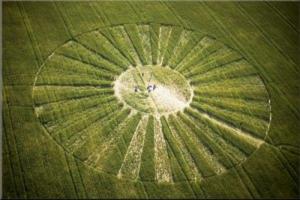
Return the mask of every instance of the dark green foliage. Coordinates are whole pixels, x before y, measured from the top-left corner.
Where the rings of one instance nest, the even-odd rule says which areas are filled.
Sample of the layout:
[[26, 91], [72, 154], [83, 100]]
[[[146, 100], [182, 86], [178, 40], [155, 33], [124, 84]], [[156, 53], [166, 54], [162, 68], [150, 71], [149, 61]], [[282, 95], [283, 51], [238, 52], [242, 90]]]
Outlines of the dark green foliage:
[[[159, 24], [151, 24], [150, 28], [151, 42], [151, 49], [158, 49], [158, 44], [159, 28]], [[159, 51], [156, 51], [152, 50], [152, 62], [153, 64], [157, 64], [158, 52]]]
[[[194, 161], [199, 171], [203, 177], [211, 176], [215, 174], [215, 173], [212, 168], [203, 156], [197, 147], [197, 142], [192, 140], [189, 136], [188, 130], [184, 129], [178, 122], [173, 115], [170, 117], [170, 121], [174, 126], [180, 135], [181, 139], [184, 141], [185, 145]], [[187, 175], [189, 171], [186, 165], [185, 171]], [[189, 180], [195, 178], [190, 175], [189, 176]]]
[[155, 179], [155, 174], [154, 155], [154, 117], [151, 115], [149, 118], [148, 123], [146, 129], [146, 134], [145, 138], [143, 151], [141, 164], [139, 176], [142, 181], [154, 181]]
[[147, 63], [144, 50], [142, 44], [140, 36], [138, 34], [138, 29], [136, 25], [124, 25], [125, 29], [129, 36], [132, 43], [137, 53], [140, 60], [143, 65], [146, 65]]
[[136, 129], [141, 118], [141, 114], [136, 114], [129, 119], [124, 128], [120, 130], [117, 134], [121, 135], [120, 139], [116, 141], [116, 142], [112, 148], [104, 158], [103, 158], [105, 162], [103, 162], [104, 164], [103, 169], [109, 171], [114, 174], [117, 174], [120, 168], [129, 145], [132, 137]]
[[[3, 135], [2, 139], [3, 159], [3, 199], [36, 198], [54, 199], [109, 198], [230, 198], [299, 198], [299, 101], [299, 2], [291, 2], [161, 2], [3, 2], [3, 99]], [[239, 58], [234, 55], [222, 58], [211, 55], [211, 62], [196, 64], [211, 53], [213, 49], [209, 49], [183, 65], [179, 62], [193, 49], [196, 39], [182, 47], [176, 59], [171, 57], [179, 39], [179, 29], [173, 32], [164, 55], [163, 63], [180, 70], [191, 82], [196, 97], [192, 109], [165, 121], [164, 131], [175, 181], [190, 176], [180, 160], [180, 150], [173, 148], [173, 127], [178, 135], [185, 136], [184, 143], [189, 152], [198, 152], [187, 134], [195, 134], [228, 170], [224, 174], [207, 178], [200, 183], [183, 182], [170, 184], [153, 182], [154, 174], [153, 154], [153, 118], [148, 121], [145, 145], [150, 148], [143, 151], [142, 159], [148, 164], [141, 167], [140, 180], [150, 180], [143, 182], [118, 179], [115, 174], [108, 174], [82, 163], [90, 154], [101, 150], [102, 140], [120, 132], [114, 132], [119, 125], [127, 121], [130, 110], [123, 109], [111, 97], [115, 94], [107, 80], [111, 82], [131, 64], [124, 52], [113, 49], [117, 44], [112, 36], [101, 31], [96, 35], [97, 40], [89, 40], [88, 32], [120, 24], [134, 24], [142, 22], [146, 23], [151, 22], [151, 47], [158, 50], [159, 23], [164, 25], [175, 24], [198, 31], [202, 31], [233, 48], [249, 62], [254, 68], [250, 70], [246, 67], [231, 69], [227, 63]], [[270, 97], [272, 118], [267, 136], [267, 142], [253, 152], [253, 147], [235, 137], [219, 126], [203, 119], [192, 112], [198, 109], [202, 112], [217, 112], [218, 117], [225, 122], [239, 120], [243, 121], [242, 127], [246, 130], [256, 130], [258, 137], [262, 129], [257, 130], [257, 123], [247, 118], [232, 117], [238, 112], [269, 122], [269, 110], [264, 109]], [[121, 133], [124, 134], [108, 156], [110, 163], [107, 168], [119, 166], [140, 117], [136, 116]], [[50, 121], [59, 121], [64, 133], [67, 123], [76, 133], [76, 137], [71, 137], [68, 143], [61, 145], [58, 141], [63, 139], [62, 134], [54, 139], [43, 126], [47, 124], [52, 127]], [[221, 80], [235, 79], [258, 74], [262, 79], [268, 91], [244, 82], [239, 82], [240, 87]], [[86, 144], [77, 149], [74, 143], [83, 141], [86, 134], [85, 129], [95, 134], [87, 140], [93, 142], [93, 150]], [[52, 55], [58, 48], [67, 43], [75, 44], [71, 52], [63, 50]], [[219, 103], [218, 98], [238, 99], [242, 100], [239, 106], [227, 102]], [[242, 101], [263, 103], [246, 110]], [[135, 44], [140, 58], [144, 62], [143, 54], [138, 40]], [[69, 145], [76, 151], [75, 157], [64, 148]], [[36, 108], [43, 108], [51, 112], [38, 115]], [[151, 51], [153, 63], [157, 61], [158, 51]], [[55, 102], [68, 102], [60, 109], [56, 109]], [[50, 55], [57, 58], [57, 63], [47, 63]], [[37, 73], [42, 65], [47, 67], [40, 71], [41, 79], [36, 79]], [[67, 115], [77, 112], [77, 119], [71, 119]], [[84, 120], [78, 117], [88, 107]], [[234, 164], [244, 158], [246, 159], [237, 166]], [[81, 103], [84, 98], [89, 99], [85, 104]], [[61, 88], [44, 84], [60, 85]], [[74, 126], [72, 121], [80, 124]], [[210, 86], [213, 81], [216, 87]], [[236, 127], [240, 124], [229, 124]], [[115, 173], [119, 170], [112, 168]]]

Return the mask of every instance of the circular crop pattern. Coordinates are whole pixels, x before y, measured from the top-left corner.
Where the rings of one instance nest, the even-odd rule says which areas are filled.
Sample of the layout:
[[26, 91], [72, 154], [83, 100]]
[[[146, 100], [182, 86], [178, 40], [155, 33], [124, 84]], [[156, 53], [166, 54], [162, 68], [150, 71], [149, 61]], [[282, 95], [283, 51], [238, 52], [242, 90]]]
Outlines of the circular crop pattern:
[[188, 83], [183, 76], [179, 73], [167, 67], [155, 66], [149, 66], [140, 67], [138, 66], [129, 69], [121, 75], [115, 83], [114, 87], [115, 93], [121, 101], [126, 102], [130, 107], [142, 112], [148, 113], [152, 113], [153, 115], [160, 116], [161, 114], [165, 114], [182, 110], [187, 107], [192, 98], [192, 90]]
[[45, 62], [37, 74], [33, 89], [34, 108], [37, 117], [53, 139], [69, 153], [96, 170], [114, 175], [119, 178], [135, 181], [148, 181], [169, 183], [183, 181], [200, 181], [208, 177], [221, 174], [243, 162], [264, 142], [271, 120], [271, 109], [269, 96], [264, 84], [253, 66], [249, 63], [236, 51], [204, 33], [188, 30], [178, 26], [154, 24], [127, 24], [100, 29], [83, 34], [57, 48]]

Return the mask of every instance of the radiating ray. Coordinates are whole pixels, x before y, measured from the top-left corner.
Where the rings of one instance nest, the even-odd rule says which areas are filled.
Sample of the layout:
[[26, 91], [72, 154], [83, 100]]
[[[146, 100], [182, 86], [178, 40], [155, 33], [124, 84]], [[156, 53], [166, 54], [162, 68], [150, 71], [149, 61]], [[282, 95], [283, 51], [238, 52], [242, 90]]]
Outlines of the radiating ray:
[[181, 181], [185, 181], [188, 179], [184, 172], [184, 171], [186, 164], [182, 157], [181, 153], [177, 147], [172, 136], [172, 134], [168, 124], [165, 118], [165, 116], [160, 117], [160, 119], [162, 126], [162, 132], [163, 132], [166, 144], [168, 156], [169, 158], [172, 175], [172, 178], [174, 182]]
[[68, 135], [72, 135], [75, 132], [77, 132], [83, 129], [88, 126], [95, 121], [102, 117], [108, 113], [117, 109], [120, 107], [117, 103], [111, 104], [112, 103], [108, 103], [101, 106], [95, 106], [87, 109], [83, 111], [78, 112], [74, 114], [58, 120], [47, 122], [49, 123], [45, 124], [46, 128], [51, 132], [54, 137], [60, 134], [67, 137], [68, 139]]
[[102, 95], [98, 95], [91, 97], [87, 97], [79, 99], [72, 99], [69, 101], [61, 102], [57, 102], [46, 104], [36, 107], [35, 106], [35, 111], [37, 115], [43, 123], [48, 123], [49, 121], [53, 121], [62, 118], [63, 120], [66, 116], [71, 115], [75, 113], [80, 112], [92, 107], [99, 106], [106, 103], [111, 103], [116, 102], [116, 100], [114, 96], [103, 97]]
[[[197, 137], [191, 130], [190, 132], [188, 127], [187, 127], [174, 116], [171, 116], [171, 120], [174, 127], [176, 127], [176, 132], [179, 133], [180, 138], [177, 138], [185, 144], [186, 148], [190, 150], [188, 155], [194, 160], [198, 159], [198, 155], [199, 154], [202, 156], [205, 161], [214, 172], [215, 174], [219, 174], [223, 173], [227, 170], [226, 169], [217, 159], [211, 152]], [[194, 162], [196, 161], [193, 161], [194, 165], [192, 169], [194, 169], [195, 173], [194, 175], [195, 179], [198, 175], [196, 174], [200, 172], [195, 171], [199, 166], [199, 170], [201, 170], [204, 176], [208, 176], [203, 171], [201, 162], [198, 163], [201, 164], [197, 167]], [[198, 154], [192, 154], [196, 151]]]
[[180, 56], [181, 52], [182, 54], [182, 49], [187, 45], [189, 41], [189, 36], [190, 38], [193, 33], [191, 31], [183, 30], [179, 38], [177, 45], [175, 46], [173, 55], [169, 60], [169, 66], [173, 68], [175, 68], [175, 67], [183, 56]]
[[240, 98], [259, 99], [266, 100], [266, 102], [269, 98], [269, 95], [260, 77], [259, 77], [255, 75], [250, 75], [252, 76], [236, 77], [237, 78], [219, 80], [208, 82], [197, 85], [196, 84], [195, 92], [198, 93], [206, 92], [214, 94], [220, 93], [219, 94], [222, 98], [222, 95], [227, 93], [230, 97], [230, 93], [232, 97], [236, 96], [240, 96]]
[[93, 66], [94, 67], [98, 69], [100, 69], [98, 70], [102, 72], [100, 73], [94, 74], [98, 77], [102, 79], [112, 80], [116, 77], [116, 73], [105, 69], [106, 68], [98, 67], [97, 65], [91, 64], [87, 62], [80, 60], [77, 59], [67, 55], [63, 54], [58, 54], [68, 58], [69, 59], [74, 60], [76, 62], [81, 62], [87, 65]]
[[242, 56], [236, 52], [226, 47], [224, 47], [213, 51], [208, 55], [206, 54], [204, 58], [200, 59], [196, 59], [192, 62], [186, 67], [182, 71], [187, 77], [199, 74], [212, 69], [221, 65], [225, 65], [228, 64], [232, 62], [238, 61], [242, 59]]
[[238, 56], [231, 56], [225, 57], [220, 58], [208, 63], [196, 65], [196, 67], [182, 73], [187, 77], [192, 78], [194, 77], [202, 74], [217, 68], [222, 68], [220, 67], [225, 66], [243, 60], [242, 57]]
[[143, 65], [147, 65], [147, 61], [143, 47], [142, 41], [142, 37], [140, 37], [139, 30], [138, 31], [138, 26], [133, 24], [127, 24], [124, 26], [127, 34], [138, 56], [141, 64]]
[[164, 53], [162, 64], [164, 66], [168, 66], [169, 64], [169, 60], [173, 55], [174, 50], [180, 38], [181, 34], [184, 29], [181, 27], [172, 27], [172, 29], [168, 44], [166, 48], [165, 55]]
[[204, 36], [195, 46], [192, 50], [188, 52], [184, 58], [179, 62], [175, 69], [181, 72], [186, 70], [194, 64], [201, 62], [203, 59], [204, 61], [211, 55], [212, 55], [221, 48], [224, 46], [219, 42], [216, 41], [216, 40], [206, 36]]
[[33, 89], [34, 102], [36, 106], [37, 106], [54, 102], [65, 101], [67, 101], [73, 99], [77, 99], [89, 96], [99, 95], [100, 94], [105, 94], [110, 95], [114, 93], [114, 91], [110, 88], [100, 88], [88, 86], [83, 87], [75, 86], [35, 86]]
[[105, 78], [104, 74], [107, 74], [107, 76], [111, 76], [112, 75], [106, 72], [102, 72], [101, 69], [89, 64], [86, 64], [80, 61], [55, 53], [52, 55], [52, 59], [48, 60], [47, 61], [43, 70], [41, 73], [47, 73], [48, 71], [52, 71], [62, 72], [68, 74], [76, 74], [80, 75], [83, 74], [91, 76], [91, 78], [100, 78], [104, 76]]
[[116, 43], [116, 44], [125, 57], [128, 59], [133, 66], [140, 65], [141, 65], [141, 62], [136, 50], [132, 43], [131, 39], [130, 39], [128, 34], [124, 26], [118, 26], [116, 27], [110, 28], [110, 31]]
[[263, 83], [259, 77], [255, 75], [248, 75], [250, 76], [235, 77], [237, 78], [218, 80], [209, 82], [201, 83], [202, 84], [196, 87], [199, 88], [210, 86], [213, 90], [213, 87], [218, 87], [226, 85], [228, 87], [234, 87], [238, 88], [246, 86], [250, 86], [257, 87], [265, 91], [267, 91], [266, 90]]
[[238, 112], [259, 118], [265, 120], [269, 121], [269, 114], [270, 116], [269, 109], [270, 104], [266, 102], [256, 101], [247, 101], [242, 99], [234, 98], [226, 98], [222, 97], [216, 98], [212, 98], [204, 96], [196, 96], [192, 99], [196, 102], [201, 104], [202, 102], [206, 104], [207, 104], [232, 111]]
[[96, 165], [97, 168], [102, 169], [106, 171], [110, 170], [109, 171], [114, 174], [117, 174], [119, 170], [120, 169], [131, 140], [137, 128], [141, 118], [141, 116], [139, 113], [132, 115], [132, 116], [126, 125], [123, 129], [122, 129], [117, 132], [112, 132], [116, 134], [114, 136], [110, 134], [109, 136], [104, 138], [106, 140], [111, 138], [111, 139], [108, 143], [104, 142], [103, 144], [106, 146], [99, 146], [98, 149], [101, 150], [101, 162], [98, 162]]
[[76, 38], [76, 42], [77, 42], [82, 45], [86, 48], [100, 55], [110, 61], [125, 69], [130, 65], [130, 64], [126, 58], [120, 53], [118, 49], [116, 49], [112, 43], [106, 39], [104, 35], [103, 35], [99, 32], [92, 32], [90, 33], [84, 34]]
[[157, 64], [158, 54], [158, 50], [157, 52], [158, 47], [159, 33], [159, 28], [160, 28], [159, 24], [151, 24], [150, 27], [150, 32], [151, 40], [150, 38], [151, 43], [152, 59], [152, 64], [155, 65]]
[[239, 60], [224, 65], [220, 65], [216, 67], [209, 70], [207, 70], [196, 76], [190, 77], [191, 81], [192, 79], [193, 84], [197, 84], [213, 81], [228, 79], [233, 79], [238, 77], [242, 77], [252, 75], [256, 75], [257, 73], [255, 69], [251, 66], [244, 60]]
[[[65, 132], [60, 132], [60, 134], [56, 134], [56, 138], [59, 138], [59, 140], [64, 148], [65, 148], [71, 153], [73, 153], [84, 146], [87, 142], [97, 134], [98, 134], [101, 129], [106, 122], [109, 118], [113, 117], [114, 114], [118, 114], [118, 109], [113, 109], [108, 111], [106, 111], [99, 113], [98, 114], [97, 118], [94, 119], [88, 123], [83, 125], [82, 127], [77, 128], [77, 132], [76, 130], [72, 132], [67, 133]], [[121, 109], [123, 108], [118, 108]]]
[[[124, 35], [122, 34], [126, 34], [124, 31], [124, 27], [120, 25], [118, 25], [114, 28], [110, 27], [108, 28], [100, 29], [98, 30], [119, 52], [124, 58], [126, 58], [129, 63], [134, 66], [136, 64], [134, 60], [128, 52], [127, 49], [126, 44], [128, 37], [125, 41], [124, 39]], [[131, 43], [129, 45], [133, 46], [131, 44]]]
[[[86, 78], [91, 78], [92, 80], [105, 78], [112, 77], [112, 74], [105, 73], [105, 71], [100, 77], [100, 74], [95, 73], [91, 72], [90, 73], [85, 70], [79, 71], [76, 70], [76, 67], [74, 68], [75, 70], [71, 70], [67, 67], [63, 65], [59, 65], [62, 67], [60, 67], [56, 65], [58, 64], [52, 61], [50, 63], [50, 61], [46, 63], [43, 70], [39, 72], [39, 76], [37, 80], [36, 79], [36, 83], [41, 82], [42, 82], [40, 76], [55, 75], [63, 77], [63, 75], [72, 76], [82, 76]], [[56, 66], [54, 66], [55, 64]], [[70, 64], [69, 66], [71, 66]]]
[[275, 146], [278, 146], [281, 150], [286, 151], [293, 154], [297, 156], [300, 156], [300, 150], [299, 146], [296, 146], [288, 144], [279, 144]]
[[41, 74], [35, 84], [37, 86], [58, 86], [62, 87], [67, 86], [76, 86], [81, 87], [90, 86], [100, 88], [108, 88], [112, 86], [112, 82], [107, 80], [96, 79], [89, 77], [81, 75], [68, 75], [64, 74], [64, 75], [58, 73], [56, 74], [52, 74], [48, 73], [44, 75], [42, 74]]
[[240, 113], [232, 111], [230, 111], [213, 106], [212, 106], [202, 103], [203, 104], [193, 103], [191, 105], [192, 107], [197, 109], [198, 113], [207, 113], [208, 115], [218, 119], [223, 122], [231, 125], [240, 129], [242, 129], [261, 139], [265, 137], [266, 134], [265, 131], [268, 125], [269, 121], [268, 121]]
[[123, 177], [135, 180], [137, 179], [139, 174], [141, 162], [141, 158], [143, 150], [147, 123], [148, 121], [148, 117], [144, 116], [139, 123], [138, 127], [131, 140], [130, 144], [128, 148], [121, 167], [118, 173], [118, 177]]
[[239, 135], [229, 129], [225, 129], [221, 126], [217, 124], [216, 124], [209, 120], [204, 118], [202, 118], [195, 114], [194, 110], [188, 110], [187, 113], [192, 119], [196, 121], [196, 122], [199, 127], [204, 126], [206, 126], [212, 134], [213, 135], [222, 138], [223, 143], [227, 146], [226, 151], [238, 162], [245, 161], [246, 157], [252, 154], [252, 152], [256, 150], [257, 146]]
[[157, 48], [158, 54], [157, 63], [160, 65], [162, 65], [164, 56], [169, 42], [172, 31], [172, 27], [168, 26], [160, 26], [159, 30], [158, 45], [158, 50]]
[[74, 41], [70, 41], [64, 45], [60, 48], [57, 49], [56, 54], [59, 54], [87, 64], [92, 65], [95, 67], [99, 68], [99, 70], [102, 70], [110, 72], [113, 74], [118, 74], [123, 70], [120, 67], [105, 59], [105, 58], [86, 48], [80, 44]]
[[163, 116], [161, 119], [163, 126], [162, 125], [164, 135], [166, 139], [168, 146], [170, 147], [170, 151], [172, 151], [176, 159], [181, 167], [184, 174], [187, 180], [192, 181], [198, 181], [202, 179], [202, 177], [198, 170], [196, 165], [195, 164], [193, 159], [177, 134], [177, 130], [175, 130], [177, 127], [175, 129], [170, 127], [171, 123], [166, 121], [166, 120]]
[[[195, 113], [188, 111], [183, 115], [179, 115], [181, 120], [186, 124], [186, 128], [191, 131], [195, 133], [208, 150], [209, 148], [211, 153], [215, 155], [217, 159], [221, 164], [227, 168], [229, 168], [241, 162], [246, 160], [247, 154], [244, 150], [239, 148], [239, 145], [237, 145], [230, 140], [228, 140], [228, 137], [223, 137], [223, 134], [219, 132], [220, 131], [210, 124], [199, 120], [198, 118], [195, 118]], [[254, 146], [249, 146], [252, 147], [252, 151]]]
[[99, 133], [99, 129], [100, 130], [108, 123], [111, 118], [114, 118], [114, 115], [119, 115], [119, 113], [126, 113], [126, 110], [122, 110], [122, 109], [121, 105], [119, 107], [115, 109], [111, 109], [107, 112], [101, 112], [101, 113], [98, 118], [97, 118], [93, 121], [77, 132], [74, 132], [68, 135], [64, 136], [63, 145], [64, 146], [73, 153], [74, 152], [84, 146], [89, 139], [94, 137], [95, 135]]
[[139, 35], [141, 42], [142, 47], [145, 57], [146, 61], [148, 65], [152, 64], [152, 57], [151, 40], [150, 29], [149, 25], [138, 25], [138, 29]]
[[111, 112], [108, 114], [106, 116], [104, 124], [102, 123], [95, 123], [91, 124], [94, 125], [88, 128], [90, 129], [85, 129], [79, 133], [73, 134], [65, 144], [68, 149], [76, 155], [80, 155], [84, 153], [84, 155], [91, 154], [91, 144], [93, 144], [93, 142], [99, 142], [104, 143], [100, 140], [98, 139], [102, 137], [93, 137], [96, 135], [104, 134], [108, 134], [112, 132], [123, 123], [125, 119], [129, 116], [131, 112], [130, 109], [119, 109], [116, 114], [115, 112]]
[[[225, 167], [228, 168], [232, 167], [235, 163], [234, 159], [226, 152], [223, 150], [228, 150], [227, 146], [230, 146], [225, 142], [221, 140], [223, 139], [217, 136], [216, 138], [212, 133], [207, 127], [203, 127], [203, 126], [199, 127], [189, 116], [185, 114], [179, 113], [179, 120], [180, 124], [184, 125], [185, 128], [191, 132], [193, 132], [204, 146], [214, 155], [215, 155], [217, 160]], [[194, 160], [198, 157], [195, 157], [195, 159]], [[200, 129], [203, 128], [205, 129]]]
[[[116, 144], [115, 143], [121, 138], [121, 131], [124, 131], [129, 122], [133, 119], [133, 114], [130, 110], [126, 109], [117, 112], [115, 116], [110, 116], [110, 118], [106, 118], [106, 120], [102, 123], [93, 124], [90, 129], [87, 133], [82, 132], [83, 135], [85, 135], [85, 140], [79, 140], [76, 138], [75, 142], [71, 143], [73, 148], [74, 154], [76, 155], [87, 164], [98, 169], [99, 169], [99, 162], [101, 162], [100, 158], [104, 158], [108, 150], [114, 148]], [[103, 137], [104, 135], [109, 137]], [[115, 138], [112, 136], [118, 136]], [[120, 134], [116, 135], [118, 132]]]
[[224, 90], [224, 85], [219, 84], [218, 86], [213, 86], [213, 87], [208, 85], [206, 86], [201, 86], [201, 88], [195, 87], [194, 92], [195, 96], [199, 96], [218, 97], [224, 97], [237, 98], [247, 100], [263, 101], [267, 103], [269, 96], [267, 92], [264, 87], [260, 86], [260, 87], [251, 86], [251, 84], [245, 85], [230, 86], [226, 87], [226, 90]]
[[140, 180], [145, 181], [155, 181], [155, 168], [154, 147], [155, 143], [154, 142], [154, 117], [151, 115], [150, 114], [148, 121], [146, 129], [146, 133], [144, 143], [143, 151], [141, 159], [141, 164], [139, 174]]
[[161, 125], [159, 119], [155, 118], [154, 125], [154, 140], [155, 145], [154, 149], [155, 159], [155, 164], [156, 180], [157, 182], [162, 183], [166, 182], [168, 183], [173, 182], [172, 178], [172, 174], [168, 155], [167, 150], [165, 139], [162, 132]]
[[[258, 137], [252, 133], [250, 133], [237, 127], [235, 127], [208, 114], [197, 110], [196, 114], [197, 113], [200, 116], [205, 119], [207, 119], [216, 124], [224, 128], [229, 130], [231, 132], [237, 134], [242, 138], [258, 148], [264, 141], [262, 138]], [[264, 132], [263, 134], [265, 134]]]

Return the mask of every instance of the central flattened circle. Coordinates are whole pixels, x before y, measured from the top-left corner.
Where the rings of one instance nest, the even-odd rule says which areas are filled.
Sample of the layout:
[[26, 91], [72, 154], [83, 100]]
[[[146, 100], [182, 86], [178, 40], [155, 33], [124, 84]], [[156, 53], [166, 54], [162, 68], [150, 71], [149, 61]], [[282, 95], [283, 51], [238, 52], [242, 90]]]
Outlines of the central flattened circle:
[[115, 94], [121, 101], [126, 103], [130, 107], [142, 112], [155, 114], [156, 115], [161, 115], [168, 114], [182, 110], [189, 105], [192, 98], [192, 90], [187, 80], [179, 73], [167, 67], [157, 66], [139, 66], [135, 67], [131, 67], [119, 76], [115, 82], [114, 87]]

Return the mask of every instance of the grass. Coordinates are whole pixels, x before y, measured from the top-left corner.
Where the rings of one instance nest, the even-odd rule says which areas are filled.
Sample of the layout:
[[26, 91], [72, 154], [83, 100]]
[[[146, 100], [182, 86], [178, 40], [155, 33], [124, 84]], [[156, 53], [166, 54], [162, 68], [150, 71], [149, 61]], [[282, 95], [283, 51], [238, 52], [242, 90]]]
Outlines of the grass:
[[142, 162], [139, 176], [142, 181], [154, 181], [155, 179], [155, 175], [154, 156], [154, 152], [153, 154], [154, 146], [154, 117], [151, 115], [149, 118], [148, 123], [146, 129], [146, 134], [144, 144], [144, 148], [142, 156]]
[[[299, 28], [297, 21], [299, 2], [226, 2], [220, 3], [206, 2], [86, 2], [3, 2], [3, 130], [3, 198], [15, 198], [297, 198], [299, 194], [299, 122], [300, 117], [298, 84], [299, 80], [298, 44]], [[145, 90], [150, 72], [159, 89], [164, 88], [158, 97]], [[182, 99], [184, 107], [167, 107]], [[134, 85], [144, 88], [142, 93], [133, 91]], [[119, 95], [117, 89], [125, 86], [127, 90]], [[135, 73], [127, 73], [136, 68]]]

